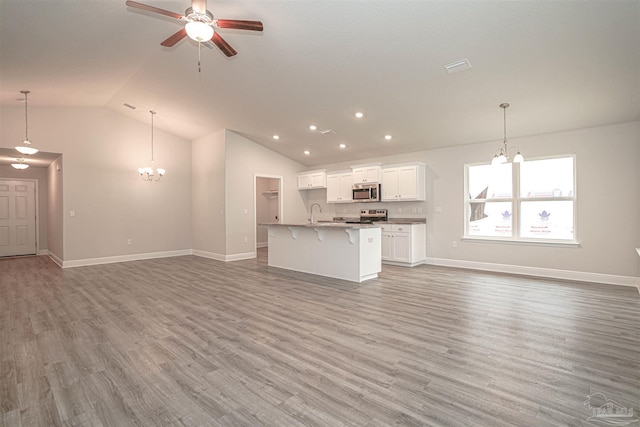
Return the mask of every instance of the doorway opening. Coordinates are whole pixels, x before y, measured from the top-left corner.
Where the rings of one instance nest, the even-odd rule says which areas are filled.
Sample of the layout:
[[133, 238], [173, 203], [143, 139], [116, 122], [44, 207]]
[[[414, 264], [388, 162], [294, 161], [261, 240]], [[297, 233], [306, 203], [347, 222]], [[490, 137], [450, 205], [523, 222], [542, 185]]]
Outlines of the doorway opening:
[[255, 196], [255, 210], [254, 214], [255, 232], [255, 249], [268, 247], [268, 231], [266, 226], [260, 224], [278, 223], [282, 223], [282, 213], [283, 199], [282, 195], [283, 179], [281, 176], [264, 175], [256, 175], [254, 188]]

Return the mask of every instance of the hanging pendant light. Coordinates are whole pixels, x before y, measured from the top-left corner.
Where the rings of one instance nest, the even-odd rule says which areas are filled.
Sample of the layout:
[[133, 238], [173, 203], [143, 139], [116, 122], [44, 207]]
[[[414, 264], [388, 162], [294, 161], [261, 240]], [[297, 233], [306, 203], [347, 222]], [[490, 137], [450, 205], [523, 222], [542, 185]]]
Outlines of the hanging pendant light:
[[154, 116], [156, 112], [150, 110], [151, 118], [151, 163], [150, 167], [139, 168], [138, 171], [142, 179], [146, 181], [159, 181], [166, 173], [165, 169], [160, 168], [154, 169], [154, 148], [153, 141], [153, 124]]
[[19, 145], [14, 148], [23, 155], [32, 155], [40, 151], [32, 145], [28, 138], [28, 94], [31, 92], [27, 90], [23, 90], [20, 92], [24, 94], [25, 110], [25, 138], [22, 145]]
[[25, 159], [23, 158], [16, 158], [16, 163], [12, 163], [11, 166], [16, 169], [21, 170], [23, 170], [29, 168], [29, 165], [25, 163], [24, 162]]
[[[506, 111], [506, 109], [511, 105], [507, 103], [503, 103], [498, 106], [503, 109], [504, 136], [503, 141], [503, 147], [496, 151], [491, 163], [492, 165], [508, 163], [509, 159], [509, 151], [507, 139]], [[513, 163], [520, 163], [524, 162], [524, 158], [517, 147], [512, 147], [513, 150], [514, 148], [517, 152], [513, 158]]]

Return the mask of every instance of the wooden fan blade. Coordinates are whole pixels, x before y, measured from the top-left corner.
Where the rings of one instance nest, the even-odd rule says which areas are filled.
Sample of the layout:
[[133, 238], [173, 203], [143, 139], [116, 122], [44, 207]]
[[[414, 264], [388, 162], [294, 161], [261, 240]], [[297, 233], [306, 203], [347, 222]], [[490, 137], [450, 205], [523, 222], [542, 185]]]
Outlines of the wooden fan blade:
[[174, 45], [185, 37], [187, 36], [186, 29], [182, 28], [162, 42], [161, 45], [166, 47], [170, 47], [174, 46]]
[[193, 11], [194, 11], [201, 14], [206, 14], [207, 8], [206, 4], [206, 0], [192, 0], [192, 7]]
[[227, 57], [231, 57], [236, 55], [238, 53], [216, 32], [215, 32], [211, 40]]
[[183, 20], [184, 18], [182, 15], [169, 11], [152, 6], [144, 4], [131, 0], [127, 0], [125, 5], [135, 8], [156, 13], [160, 14], [180, 20]]
[[263, 25], [261, 21], [237, 20], [232, 20], [218, 19], [216, 25], [217, 27], [222, 28], [241, 29], [255, 31], [263, 31]]

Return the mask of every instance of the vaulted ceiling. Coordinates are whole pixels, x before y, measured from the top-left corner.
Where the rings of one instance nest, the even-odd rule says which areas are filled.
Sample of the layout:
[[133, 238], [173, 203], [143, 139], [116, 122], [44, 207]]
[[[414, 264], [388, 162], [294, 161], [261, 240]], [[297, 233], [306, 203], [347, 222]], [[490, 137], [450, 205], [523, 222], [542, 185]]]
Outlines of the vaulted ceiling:
[[[348, 1], [209, 0], [207, 6], [216, 18], [261, 20], [265, 32], [223, 29], [219, 32], [239, 53], [231, 58], [186, 39], [169, 49], [159, 44], [182, 26], [174, 19], [126, 7], [125, 0], [0, 0], [0, 101], [3, 106], [19, 106], [20, 90], [30, 89], [29, 106], [74, 106], [105, 107], [148, 123], [150, 108], [157, 112], [155, 126], [192, 140], [226, 127], [308, 166], [367, 157], [502, 139], [503, 127], [500, 103], [509, 101], [508, 130], [510, 138], [638, 120], [640, 112], [640, 0], [600, 1], [402, 1]], [[139, 0], [181, 14], [190, 6], [189, 1]], [[471, 69], [448, 75], [442, 65], [468, 58]], [[324, 136], [318, 131], [330, 129], [336, 133]], [[136, 106], [136, 111], [122, 106], [124, 102]], [[362, 120], [354, 117], [356, 110], [364, 113]], [[309, 130], [310, 123], [319, 127], [315, 132]]]

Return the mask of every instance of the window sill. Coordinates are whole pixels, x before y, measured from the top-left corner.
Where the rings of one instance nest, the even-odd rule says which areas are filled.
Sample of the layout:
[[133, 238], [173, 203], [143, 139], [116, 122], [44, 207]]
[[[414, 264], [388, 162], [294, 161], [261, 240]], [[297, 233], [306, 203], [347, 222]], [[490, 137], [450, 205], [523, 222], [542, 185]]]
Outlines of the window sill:
[[461, 240], [470, 242], [487, 243], [512, 244], [521, 245], [541, 246], [556, 247], [567, 247], [576, 248], [581, 246], [579, 242], [573, 241], [540, 241], [536, 240], [514, 239], [507, 239], [483, 237], [468, 237], [462, 237]]

